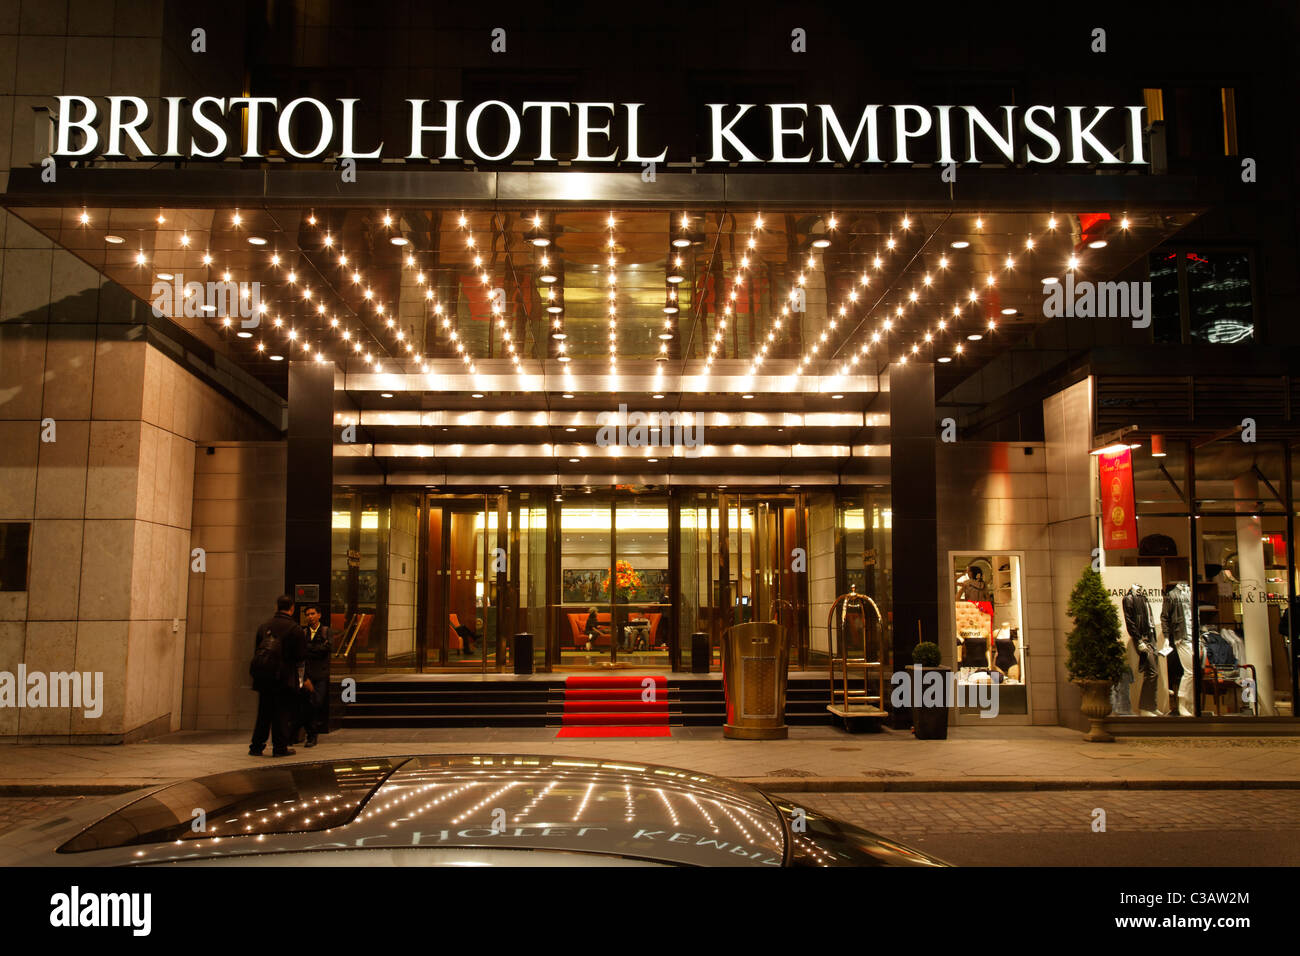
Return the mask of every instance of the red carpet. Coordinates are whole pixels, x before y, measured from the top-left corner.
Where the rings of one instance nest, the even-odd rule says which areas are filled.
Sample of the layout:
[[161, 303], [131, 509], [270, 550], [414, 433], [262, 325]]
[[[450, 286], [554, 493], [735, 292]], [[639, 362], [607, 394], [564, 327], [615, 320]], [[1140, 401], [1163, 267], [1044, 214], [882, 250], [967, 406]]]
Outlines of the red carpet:
[[666, 676], [658, 675], [608, 675], [567, 676], [562, 724], [557, 736], [561, 738], [662, 737], [670, 737]]

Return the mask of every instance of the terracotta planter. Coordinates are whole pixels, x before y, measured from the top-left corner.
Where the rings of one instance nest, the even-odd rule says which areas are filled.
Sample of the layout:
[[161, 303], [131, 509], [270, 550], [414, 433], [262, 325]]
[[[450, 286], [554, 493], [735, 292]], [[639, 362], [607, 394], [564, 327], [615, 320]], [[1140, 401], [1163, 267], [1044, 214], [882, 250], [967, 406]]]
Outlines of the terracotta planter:
[[1113, 742], [1116, 738], [1105, 729], [1104, 719], [1111, 711], [1111, 700], [1110, 695], [1113, 682], [1102, 680], [1082, 680], [1076, 682], [1084, 693], [1080, 712], [1091, 721], [1090, 731], [1084, 735], [1084, 741], [1095, 742]]

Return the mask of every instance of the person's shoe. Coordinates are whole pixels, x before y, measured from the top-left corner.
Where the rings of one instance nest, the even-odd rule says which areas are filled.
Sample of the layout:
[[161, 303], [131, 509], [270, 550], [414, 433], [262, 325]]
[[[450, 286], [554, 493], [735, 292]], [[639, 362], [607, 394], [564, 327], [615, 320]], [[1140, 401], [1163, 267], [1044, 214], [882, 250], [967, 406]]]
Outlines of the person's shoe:
[[296, 755], [296, 750], [289, 748], [282, 751], [272, 751], [272, 757], [278, 757]]
[[250, 756], [254, 757], [258, 757], [263, 756], [263, 749], [255, 749], [250, 747], [248, 752]]
[[305, 743], [305, 747], [309, 748], [313, 747], [317, 745], [317, 740], [316, 736], [311, 736], [307, 738]]

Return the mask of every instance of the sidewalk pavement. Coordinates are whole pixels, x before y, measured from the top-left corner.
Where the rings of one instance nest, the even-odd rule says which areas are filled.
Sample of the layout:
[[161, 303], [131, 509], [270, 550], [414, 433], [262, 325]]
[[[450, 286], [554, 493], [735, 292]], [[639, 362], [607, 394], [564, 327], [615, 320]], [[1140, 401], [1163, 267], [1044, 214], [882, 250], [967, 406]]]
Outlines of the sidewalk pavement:
[[747, 781], [777, 792], [1120, 789], [1300, 789], [1300, 739], [1271, 737], [1195, 738], [1184, 737], [1127, 739], [1108, 744], [1086, 744], [1079, 732], [1060, 727], [956, 728], [945, 741], [917, 741], [908, 731], [850, 735], [829, 727], [791, 727], [788, 741], [726, 741], [718, 727], [673, 728], [673, 738], [556, 739], [556, 728], [477, 728], [390, 730], [343, 729], [322, 737], [318, 748], [296, 747], [296, 756], [277, 759], [247, 756], [248, 733], [180, 732], [145, 742], [110, 747], [54, 744], [0, 746], [0, 795], [115, 793], [228, 770], [277, 766], [312, 760], [422, 753], [516, 753], [610, 759], [674, 766]]

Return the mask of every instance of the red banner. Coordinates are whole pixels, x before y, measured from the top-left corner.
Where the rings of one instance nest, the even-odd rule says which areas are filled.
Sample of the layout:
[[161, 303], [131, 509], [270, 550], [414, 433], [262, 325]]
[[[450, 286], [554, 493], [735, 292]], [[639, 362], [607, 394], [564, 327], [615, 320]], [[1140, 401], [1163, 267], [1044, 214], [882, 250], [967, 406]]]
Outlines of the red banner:
[[1107, 550], [1129, 549], [1138, 547], [1135, 513], [1133, 475], [1130, 448], [1118, 452], [1100, 455], [1100, 485], [1102, 497], [1102, 519], [1103, 547]]

